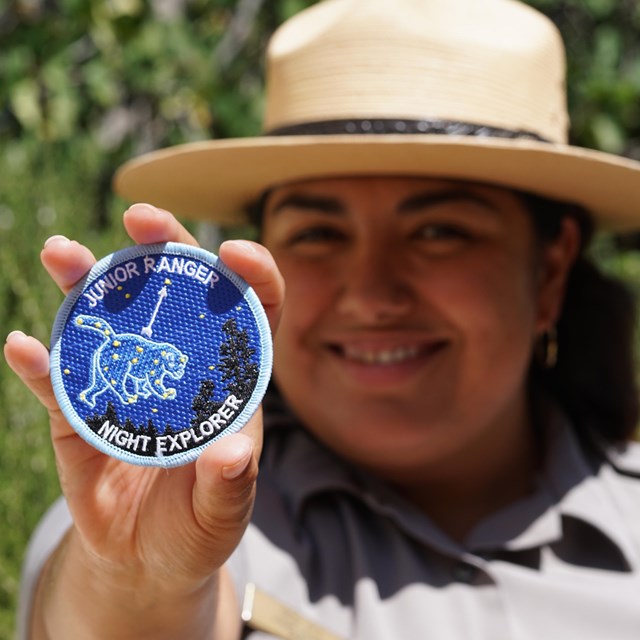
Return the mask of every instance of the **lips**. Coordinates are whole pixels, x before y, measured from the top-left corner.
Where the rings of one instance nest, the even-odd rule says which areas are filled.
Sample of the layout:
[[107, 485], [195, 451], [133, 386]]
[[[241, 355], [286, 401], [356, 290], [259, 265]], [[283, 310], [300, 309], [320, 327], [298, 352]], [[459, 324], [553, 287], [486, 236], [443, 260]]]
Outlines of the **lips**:
[[422, 339], [399, 337], [382, 339], [378, 337], [371, 339], [349, 338], [327, 343], [329, 350], [343, 362], [363, 366], [384, 367], [413, 366], [428, 358], [447, 344], [447, 340], [434, 338]]
[[412, 383], [424, 381], [424, 375], [433, 375], [438, 362], [443, 362], [439, 354], [444, 352], [448, 342], [443, 339], [419, 339], [396, 336], [392, 338], [347, 339], [325, 344], [333, 365], [330, 370], [335, 384], [353, 386], [367, 393], [406, 389]]
[[382, 348], [362, 348], [351, 345], [347, 345], [341, 348], [343, 357], [354, 362], [371, 365], [393, 365], [409, 361], [415, 359], [421, 352], [421, 347], [418, 345], [403, 345], [394, 347]]

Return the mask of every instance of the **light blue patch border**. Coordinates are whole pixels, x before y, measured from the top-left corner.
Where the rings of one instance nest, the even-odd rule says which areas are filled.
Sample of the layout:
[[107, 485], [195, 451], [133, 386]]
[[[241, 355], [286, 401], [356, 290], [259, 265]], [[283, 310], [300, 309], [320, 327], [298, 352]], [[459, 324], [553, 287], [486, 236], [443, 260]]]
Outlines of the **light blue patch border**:
[[[172, 468], [194, 462], [206, 447], [227, 435], [240, 431], [257, 410], [265, 394], [271, 375], [273, 363], [273, 347], [271, 333], [266, 314], [254, 290], [236, 273], [227, 267], [218, 256], [207, 250], [182, 243], [168, 242], [164, 243], [136, 245], [116, 251], [99, 260], [82, 280], [75, 286], [62, 303], [53, 324], [50, 351], [50, 375], [55, 395], [61, 410], [76, 432], [86, 441], [101, 452], [123, 461], [139, 466]], [[77, 413], [65, 390], [60, 360], [61, 352], [60, 339], [76, 303], [88, 285], [122, 262], [152, 254], [170, 254], [197, 259], [213, 268], [233, 283], [242, 294], [252, 312], [259, 334], [261, 349], [258, 380], [249, 400], [240, 413], [225, 429], [202, 445], [173, 455], [155, 456], [140, 456], [120, 448], [98, 436]]]

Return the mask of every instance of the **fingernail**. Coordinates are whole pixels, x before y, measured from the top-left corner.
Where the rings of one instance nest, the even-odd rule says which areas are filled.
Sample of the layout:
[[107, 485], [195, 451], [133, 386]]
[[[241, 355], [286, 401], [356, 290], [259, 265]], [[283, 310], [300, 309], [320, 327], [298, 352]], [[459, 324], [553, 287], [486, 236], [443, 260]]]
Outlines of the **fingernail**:
[[148, 203], [136, 203], [127, 209], [126, 214], [134, 209], [139, 212], [144, 212], [151, 215], [156, 215], [162, 212], [159, 209], [152, 205]]
[[250, 242], [243, 240], [234, 240], [233, 242], [240, 248], [247, 253], [251, 254], [255, 254], [256, 250], [254, 244]]
[[10, 332], [7, 336], [5, 341], [8, 343], [11, 340], [15, 338], [22, 337], [26, 338], [27, 337], [25, 333], [19, 330], [15, 330]]
[[246, 469], [251, 461], [252, 453], [250, 449], [248, 449], [244, 457], [236, 463], [234, 465], [223, 467], [222, 471], [222, 475], [224, 479], [228, 480], [232, 480], [240, 476]]
[[65, 236], [63, 235], [53, 235], [46, 240], [44, 244], [45, 247], [49, 245], [50, 243], [54, 242], [63, 243], [67, 243], [71, 241]]

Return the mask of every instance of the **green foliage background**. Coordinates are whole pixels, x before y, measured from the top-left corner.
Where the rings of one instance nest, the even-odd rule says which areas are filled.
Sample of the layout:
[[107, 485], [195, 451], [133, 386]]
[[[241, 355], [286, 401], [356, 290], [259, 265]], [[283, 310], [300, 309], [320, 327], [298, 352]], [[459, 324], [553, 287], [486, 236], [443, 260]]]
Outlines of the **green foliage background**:
[[[81, 240], [101, 256], [129, 243], [119, 224], [125, 204], [111, 193], [110, 180], [115, 167], [131, 156], [157, 147], [198, 139], [258, 134], [262, 101], [262, 55], [267, 38], [279, 23], [312, 1], [291, 0], [0, 0], [0, 338], [17, 328], [47, 341], [53, 318], [62, 297], [39, 267], [39, 251], [46, 237], [59, 233]], [[569, 62], [569, 102], [573, 121], [572, 142], [640, 159], [640, 3], [636, 0], [528, 0], [556, 21], [567, 43]], [[43, 511], [59, 492], [44, 413], [0, 358], [0, 640], [12, 637], [21, 558], [29, 535]], [[633, 250], [620, 251], [638, 243], [636, 238], [601, 238], [593, 250], [603, 265], [639, 287], [640, 262]]]

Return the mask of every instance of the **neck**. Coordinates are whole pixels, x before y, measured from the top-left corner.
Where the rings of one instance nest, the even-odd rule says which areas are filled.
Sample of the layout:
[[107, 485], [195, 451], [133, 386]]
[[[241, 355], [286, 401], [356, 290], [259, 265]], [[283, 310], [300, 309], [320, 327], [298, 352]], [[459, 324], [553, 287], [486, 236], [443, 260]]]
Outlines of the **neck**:
[[525, 418], [527, 412], [521, 411], [517, 428], [490, 430], [491, 437], [489, 446], [469, 447], [468, 451], [458, 452], [453, 456], [438, 463], [436, 468], [430, 465], [429, 470], [420, 474], [420, 480], [395, 483], [401, 493], [424, 512], [448, 535], [459, 542], [463, 542], [475, 526], [488, 515], [533, 492], [536, 472], [539, 466], [540, 446], [531, 421]]
[[469, 473], [459, 478], [449, 478], [432, 481], [421, 489], [413, 487], [401, 490], [404, 495], [430, 517], [445, 533], [458, 542], [463, 542], [478, 523], [490, 514], [531, 493], [534, 487], [535, 466], [529, 463], [510, 472], [495, 475], [491, 478], [481, 477], [474, 481], [477, 476]]

